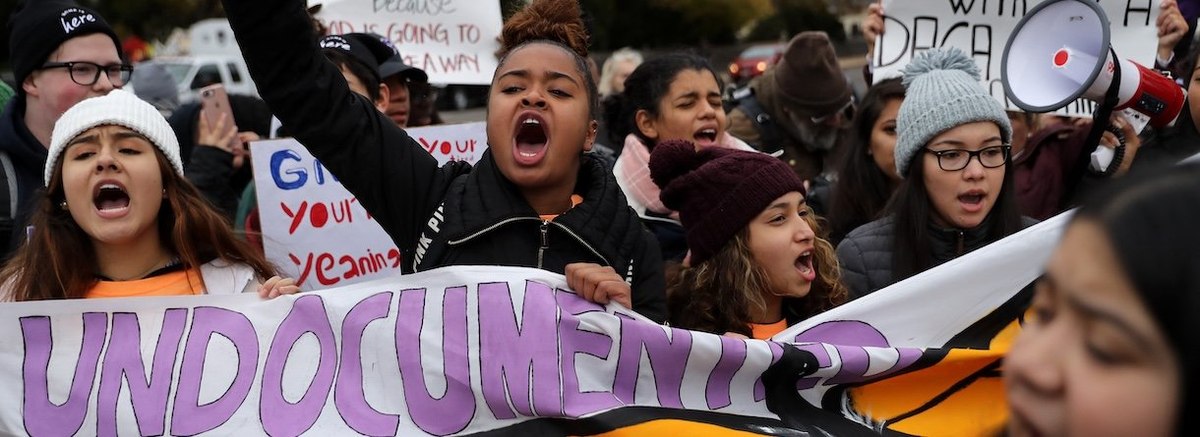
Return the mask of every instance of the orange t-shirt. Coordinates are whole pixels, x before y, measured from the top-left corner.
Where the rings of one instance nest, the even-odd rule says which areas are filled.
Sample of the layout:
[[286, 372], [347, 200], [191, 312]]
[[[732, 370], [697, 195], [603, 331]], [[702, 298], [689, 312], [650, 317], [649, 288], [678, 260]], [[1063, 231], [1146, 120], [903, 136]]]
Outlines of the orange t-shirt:
[[190, 295], [205, 294], [204, 285], [198, 268], [180, 270], [160, 275], [136, 280], [124, 281], [99, 281], [85, 294], [84, 298], [136, 297], [159, 296]]
[[786, 319], [781, 319], [780, 321], [768, 324], [757, 324], [751, 323], [750, 326], [752, 330], [752, 339], [766, 340], [783, 331], [788, 327]]
[[[573, 208], [583, 202], [583, 198], [577, 194], [572, 194], [571, 199], [572, 204], [570, 208]], [[540, 218], [545, 221], [551, 221], [561, 214], [546, 214], [544, 215], [539, 215]]]

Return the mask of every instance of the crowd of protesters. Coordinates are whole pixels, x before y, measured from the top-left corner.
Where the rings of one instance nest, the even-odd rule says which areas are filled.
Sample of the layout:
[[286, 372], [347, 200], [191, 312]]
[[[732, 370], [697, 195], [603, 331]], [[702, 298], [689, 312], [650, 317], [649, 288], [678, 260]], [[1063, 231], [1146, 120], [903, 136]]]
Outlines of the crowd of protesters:
[[[1189, 100], [1177, 124], [1140, 133], [1120, 116], [1103, 121], [1125, 134], [1106, 133], [1088, 145], [1091, 121], [1008, 111], [979, 84], [979, 69], [968, 55], [954, 48], [931, 49], [914, 57], [899, 78], [880, 79], [858, 99], [827, 35], [817, 31], [792, 36], [778, 62], [727, 100], [722, 76], [701, 56], [685, 52], [647, 57], [628, 47], [612, 53], [597, 75], [579, 5], [573, 0], [535, 0], [504, 23], [486, 111], [487, 149], [476, 163], [438, 163], [405, 129], [439, 122], [427, 73], [406, 63], [388, 39], [369, 33], [326, 35], [300, 0], [224, 0], [225, 8], [261, 97], [230, 96], [232, 118], [155, 91], [165, 72], [129, 65], [116, 34], [96, 11], [64, 1], [26, 1], [10, 17], [10, 44], [16, 87], [0, 118], [0, 160], [4, 173], [0, 239], [8, 261], [0, 272], [0, 301], [250, 292], [269, 298], [300, 291], [263, 257], [253, 205], [252, 173], [246, 143], [279, 134], [295, 137], [335, 175], [400, 247], [405, 273], [463, 264], [534, 267], [564, 274], [571, 287], [590, 302], [621, 304], [660, 324], [745, 338], [768, 339], [800, 321], [972, 252], [1082, 203], [1042, 279], [1003, 376], [1015, 434], [1179, 434], [1196, 395], [1200, 279], [1196, 243], [1200, 241], [1200, 169], [1177, 162], [1200, 151], [1200, 85], [1195, 54], [1177, 53], [1193, 32], [1175, 0], [1160, 2], [1158, 67], [1179, 72]], [[1121, 149], [1123, 157], [1111, 171], [1093, 172], [1082, 157], [1101, 147]], [[862, 26], [870, 47], [883, 29], [883, 7], [873, 3]], [[46, 25], [74, 12], [93, 16], [77, 27]], [[121, 89], [136, 75], [146, 77], [136, 96]], [[282, 123], [281, 132], [269, 132], [272, 115]], [[1109, 383], [1122, 387], [1122, 394], [1096, 388]]]

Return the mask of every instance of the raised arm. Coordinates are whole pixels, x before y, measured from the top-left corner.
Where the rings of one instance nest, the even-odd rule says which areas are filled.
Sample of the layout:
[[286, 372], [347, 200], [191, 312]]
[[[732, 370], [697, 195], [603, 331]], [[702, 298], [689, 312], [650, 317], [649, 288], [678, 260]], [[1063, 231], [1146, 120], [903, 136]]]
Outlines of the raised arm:
[[440, 201], [450, 180], [456, 175], [469, 170], [466, 164], [452, 164], [442, 168], [420, 145], [363, 97], [350, 91], [340, 71], [322, 55], [317, 46], [317, 38], [303, 0], [223, 0], [224, 7], [252, 77], [262, 97], [287, 130], [327, 167], [376, 219], [401, 249], [414, 248], [420, 227]]

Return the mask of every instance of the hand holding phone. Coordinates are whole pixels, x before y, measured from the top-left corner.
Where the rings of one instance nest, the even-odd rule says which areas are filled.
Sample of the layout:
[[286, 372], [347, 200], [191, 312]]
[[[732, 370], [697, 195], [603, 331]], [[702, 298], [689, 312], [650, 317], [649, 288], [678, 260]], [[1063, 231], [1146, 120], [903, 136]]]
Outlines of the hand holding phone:
[[[200, 89], [199, 93], [201, 100], [201, 117], [204, 117], [209, 129], [216, 129], [223, 113], [225, 118], [224, 125], [232, 127], [232, 132], [238, 132], [228, 96], [223, 85], [215, 84]], [[237, 135], [231, 135], [227, 144], [212, 144], [230, 151], [241, 146]]]

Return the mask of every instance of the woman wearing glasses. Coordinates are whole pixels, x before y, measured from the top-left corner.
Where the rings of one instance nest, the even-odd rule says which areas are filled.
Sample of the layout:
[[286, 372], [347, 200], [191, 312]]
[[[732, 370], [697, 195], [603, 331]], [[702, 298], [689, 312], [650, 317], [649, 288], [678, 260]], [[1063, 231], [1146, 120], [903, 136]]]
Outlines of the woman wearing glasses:
[[908, 91], [897, 116], [898, 139], [894, 152], [897, 174], [903, 179], [883, 217], [853, 230], [837, 248], [838, 256], [851, 299], [865, 295], [1005, 237], [1033, 222], [1020, 216], [1014, 194], [1012, 174], [1009, 170], [1012, 129], [1004, 109], [979, 83], [979, 70], [972, 60], [959, 50], [951, 48], [933, 50], [920, 54], [905, 68], [903, 81]]

